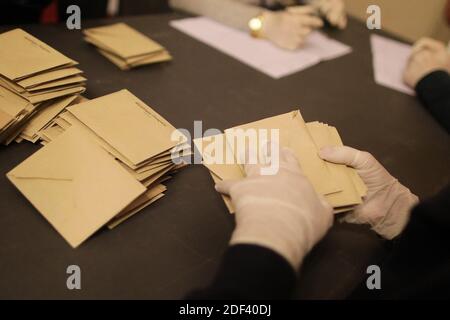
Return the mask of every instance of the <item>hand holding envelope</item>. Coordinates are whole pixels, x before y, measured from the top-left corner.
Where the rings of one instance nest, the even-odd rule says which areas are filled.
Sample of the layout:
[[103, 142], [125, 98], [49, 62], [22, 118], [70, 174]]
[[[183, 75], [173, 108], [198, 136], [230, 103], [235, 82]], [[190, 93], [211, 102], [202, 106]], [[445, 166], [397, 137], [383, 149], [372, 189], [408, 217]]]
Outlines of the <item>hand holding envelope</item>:
[[[337, 165], [323, 161], [317, 154], [322, 146], [341, 146], [342, 142], [335, 128], [318, 122], [305, 123], [298, 110], [228, 129], [222, 134], [193, 140], [204, 160], [210, 156], [207, 152], [212, 149], [207, 146], [214, 144], [221, 145], [220, 141], [225, 141], [224, 145], [228, 152], [235, 153], [236, 142], [229, 139], [232, 129], [253, 129], [258, 130], [263, 129], [270, 130], [275, 129], [279, 130], [279, 143], [281, 147], [288, 147], [293, 150], [302, 169], [304, 174], [309, 180], [317, 193], [323, 195], [327, 201], [334, 209], [335, 213], [349, 211], [357, 205], [362, 203], [361, 198], [366, 195], [367, 189], [355, 170], [344, 165]], [[204, 165], [208, 168], [215, 183], [226, 180], [239, 180], [245, 177], [243, 167], [238, 163], [217, 163], [204, 161]], [[233, 205], [228, 196], [222, 195], [230, 214], [235, 211]], [[234, 158], [237, 159], [238, 155], [234, 154]]]

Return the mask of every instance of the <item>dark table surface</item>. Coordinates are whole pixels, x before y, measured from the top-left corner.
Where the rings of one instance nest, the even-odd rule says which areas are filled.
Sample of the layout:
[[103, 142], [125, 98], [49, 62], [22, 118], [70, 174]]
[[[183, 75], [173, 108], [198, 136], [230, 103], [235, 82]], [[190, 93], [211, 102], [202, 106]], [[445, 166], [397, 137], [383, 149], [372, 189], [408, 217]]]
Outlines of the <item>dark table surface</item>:
[[[203, 120], [204, 129], [211, 128], [222, 129], [300, 108], [306, 121], [318, 120], [336, 126], [346, 144], [372, 152], [388, 170], [420, 197], [432, 195], [450, 180], [450, 151], [449, 136], [420, 105], [416, 98], [374, 84], [368, 29], [361, 23], [351, 19], [346, 31], [328, 31], [331, 36], [351, 46], [354, 52], [341, 58], [323, 63], [291, 76], [275, 80], [169, 27], [168, 21], [183, 16], [174, 14], [116, 19], [127, 23], [164, 45], [174, 56], [173, 62], [144, 67], [126, 72], [121, 71], [84, 42], [80, 31], [69, 31], [63, 26], [23, 26], [26, 30], [80, 63], [88, 79], [87, 97], [93, 98], [126, 88], [151, 106], [177, 127], [193, 130], [193, 120]], [[214, 275], [233, 228], [233, 217], [229, 215], [206, 169], [200, 165], [192, 165], [178, 174], [169, 182], [166, 196], [112, 231], [100, 230], [76, 250], [72, 249], [50, 225], [6, 179], [5, 174], [40, 147], [26, 142], [0, 148], [0, 298], [182, 298], [189, 290], [207, 284]], [[381, 262], [387, 247], [367, 227], [336, 223], [327, 236], [306, 259], [299, 276], [295, 298], [343, 298], [366, 277], [366, 266]], [[82, 289], [69, 291], [66, 286], [66, 267], [73, 264], [80, 265]], [[111, 20], [83, 21], [83, 28], [112, 22]], [[7, 31], [9, 27], [0, 27], [0, 31]]]

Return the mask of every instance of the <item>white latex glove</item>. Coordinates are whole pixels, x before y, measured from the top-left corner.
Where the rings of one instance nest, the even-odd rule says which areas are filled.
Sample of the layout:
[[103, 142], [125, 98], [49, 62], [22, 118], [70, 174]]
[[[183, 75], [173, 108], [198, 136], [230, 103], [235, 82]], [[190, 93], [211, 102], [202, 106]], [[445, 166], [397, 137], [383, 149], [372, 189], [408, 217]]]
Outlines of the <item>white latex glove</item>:
[[418, 82], [427, 75], [434, 71], [442, 70], [450, 72], [450, 55], [443, 43], [429, 38], [423, 38], [417, 42], [413, 47], [413, 49], [404, 73], [404, 80], [407, 85], [413, 88], [415, 88]]
[[340, 29], [344, 29], [347, 25], [347, 17], [345, 9], [345, 5], [343, 0], [310, 0], [309, 3], [312, 6], [320, 13], [320, 15], [324, 16], [331, 25], [336, 27]]
[[409, 220], [411, 208], [418, 202], [418, 197], [411, 193], [410, 190], [398, 182], [370, 153], [364, 152], [348, 147], [328, 147], [321, 149], [319, 154], [321, 158], [327, 161], [339, 164], [344, 164], [354, 168], [367, 186], [368, 190], [367, 194], [362, 204], [356, 207], [354, 211], [345, 217], [346, 222], [364, 224], [370, 224], [377, 233], [387, 239], [392, 239], [401, 233]]
[[235, 210], [236, 226], [229, 244], [254, 244], [269, 248], [282, 256], [297, 270], [303, 258], [311, 249], [325, 234], [332, 224], [333, 218], [332, 209], [325, 199], [317, 194], [308, 180], [302, 173], [297, 160], [292, 150], [285, 148], [280, 151], [279, 168], [278, 173], [274, 175], [260, 175], [261, 165], [245, 165], [246, 178], [238, 181], [224, 181], [216, 184], [216, 190], [231, 197]]
[[323, 26], [323, 22], [319, 17], [315, 16], [315, 9], [310, 6], [295, 6], [293, 7], [289, 7], [287, 10], [274, 12], [270, 11], [265, 11], [263, 14], [263, 23], [261, 31], [261, 36], [269, 40], [278, 46], [285, 49], [294, 50], [303, 45], [307, 36], [315, 29]]

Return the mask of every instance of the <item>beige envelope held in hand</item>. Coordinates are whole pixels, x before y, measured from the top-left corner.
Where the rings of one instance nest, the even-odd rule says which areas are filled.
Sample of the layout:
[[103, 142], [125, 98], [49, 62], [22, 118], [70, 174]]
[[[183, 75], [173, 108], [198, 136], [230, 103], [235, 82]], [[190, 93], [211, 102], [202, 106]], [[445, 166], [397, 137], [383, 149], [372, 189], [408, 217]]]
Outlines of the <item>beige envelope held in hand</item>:
[[264, 129], [269, 131], [274, 129], [279, 131], [279, 142], [281, 147], [290, 147], [295, 153], [304, 173], [309, 179], [317, 192], [323, 195], [341, 191], [336, 184], [331, 178], [330, 173], [323, 160], [318, 157], [318, 150], [311, 137], [299, 111], [297, 110], [291, 112], [268, 118], [242, 125], [230, 129], [224, 130], [227, 135], [233, 130], [240, 129], [252, 129], [257, 130]]

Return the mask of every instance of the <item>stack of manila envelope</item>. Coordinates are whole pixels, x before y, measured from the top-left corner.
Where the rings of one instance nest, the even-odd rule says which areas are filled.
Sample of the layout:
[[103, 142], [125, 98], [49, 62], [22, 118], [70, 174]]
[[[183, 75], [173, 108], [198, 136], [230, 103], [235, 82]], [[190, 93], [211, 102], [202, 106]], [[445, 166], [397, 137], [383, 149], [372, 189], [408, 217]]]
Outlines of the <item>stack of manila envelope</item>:
[[16, 139], [16, 142], [21, 142], [25, 140], [35, 143], [36, 142], [43, 139], [43, 133], [46, 129], [52, 125], [54, 119], [68, 107], [68, 106], [80, 103], [89, 100], [82, 96], [69, 96], [63, 98], [56, 102], [51, 104], [49, 107], [43, 109], [34, 116], [32, 118], [23, 128], [20, 134]]
[[87, 42], [95, 46], [100, 53], [122, 70], [128, 70], [134, 67], [171, 60], [172, 58], [166, 49], [156, 42], [124, 23], [118, 23], [112, 25], [87, 29], [83, 30], [84, 35]]
[[150, 107], [126, 90], [122, 90], [111, 94], [68, 107], [66, 111], [58, 116], [50, 127], [44, 130], [46, 145], [7, 174], [8, 178], [33, 205], [67, 241], [73, 247], [77, 247], [101, 227], [106, 226], [111, 229], [163, 196], [167, 188], [162, 183], [170, 178], [170, 174], [184, 166], [183, 157], [191, 153], [185, 137]]
[[77, 96], [85, 91], [86, 78], [81, 75], [82, 71], [75, 66], [79, 64], [21, 29], [15, 29], [10, 31], [0, 34], [0, 143], [7, 144], [18, 138], [19, 141], [24, 139], [36, 142], [36, 135], [30, 131], [22, 136], [20, 135], [29, 121], [38, 116], [40, 117], [39, 123], [45, 124], [52, 120], [55, 110], [61, 110], [74, 101]]
[[[316, 192], [324, 196], [334, 209], [335, 213], [349, 211], [362, 202], [362, 198], [366, 195], [367, 189], [355, 170], [347, 166], [330, 163], [322, 160], [318, 155], [318, 151], [325, 146], [341, 146], [342, 142], [336, 128], [319, 122], [305, 123], [299, 111], [297, 110], [288, 113], [227, 129], [224, 134], [215, 135], [194, 140], [194, 144], [202, 156], [205, 165], [208, 169], [214, 181], [241, 179], [245, 177], [243, 167], [237, 160], [218, 163], [207, 159], [214, 159], [215, 147], [220, 145], [225, 149], [220, 152], [225, 155], [232, 153], [231, 159], [237, 159], [238, 155], [233, 147], [237, 145], [236, 141], [229, 140], [236, 140], [236, 136], [231, 133], [238, 129], [267, 130], [267, 133], [276, 128], [279, 133], [279, 143], [281, 147], [289, 147], [293, 150], [304, 173], [312, 184]], [[234, 209], [228, 196], [222, 196], [229, 211], [233, 213]], [[257, 141], [258, 145], [264, 142]]]

